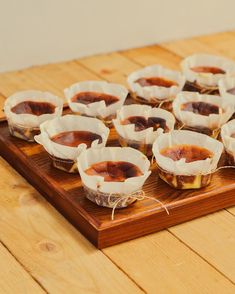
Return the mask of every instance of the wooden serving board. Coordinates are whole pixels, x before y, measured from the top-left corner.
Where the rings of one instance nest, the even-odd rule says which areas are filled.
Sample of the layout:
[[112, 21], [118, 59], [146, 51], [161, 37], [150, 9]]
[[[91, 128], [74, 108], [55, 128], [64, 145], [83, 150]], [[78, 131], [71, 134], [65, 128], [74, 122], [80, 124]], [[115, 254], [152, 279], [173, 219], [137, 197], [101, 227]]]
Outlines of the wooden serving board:
[[[144, 190], [147, 196], [156, 198], [166, 205], [169, 211], [169, 216], [166, 212], [156, 201], [149, 199], [138, 201], [126, 208], [115, 210], [115, 220], [111, 220], [111, 209], [100, 207], [88, 200], [85, 196], [79, 174], [70, 174], [56, 169], [51, 165], [51, 161], [48, 155], [41, 146], [35, 143], [29, 143], [11, 136], [8, 130], [7, 122], [1, 120], [0, 125], [0, 151], [2, 156], [36, 188], [46, 197], [51, 204], [55, 207], [97, 247], [102, 248], [151, 233], [221, 209], [230, 206], [235, 205], [235, 170], [232, 169], [222, 170], [216, 173], [213, 177], [212, 182], [208, 187], [197, 190], [177, 190], [170, 187], [160, 179], [158, 177], [156, 169], [153, 168], [152, 173], [144, 186]], [[118, 145], [115, 132], [112, 128], [108, 145]]]

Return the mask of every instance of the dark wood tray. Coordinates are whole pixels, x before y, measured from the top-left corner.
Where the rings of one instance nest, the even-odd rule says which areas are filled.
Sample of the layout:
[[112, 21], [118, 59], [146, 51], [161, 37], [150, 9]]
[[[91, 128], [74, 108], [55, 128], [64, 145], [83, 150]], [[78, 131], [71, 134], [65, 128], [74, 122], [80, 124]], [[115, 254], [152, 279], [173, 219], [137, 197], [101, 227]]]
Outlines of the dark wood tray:
[[[155, 197], [165, 204], [166, 204], [170, 214], [168, 215], [164, 209], [152, 199], [147, 199], [136, 202], [127, 208], [121, 209], [115, 211], [115, 219], [111, 221], [111, 209], [100, 207], [86, 199], [80, 179], [78, 174], [72, 175], [56, 169], [52, 167], [50, 159], [48, 155], [41, 146], [34, 143], [28, 143], [22, 140], [10, 136], [6, 121], [0, 122], [0, 152], [3, 157], [35, 187], [41, 193], [46, 197], [51, 204], [55, 207], [83, 234], [98, 248], [102, 248], [151, 233], [172, 226], [235, 204], [235, 170], [232, 169], [222, 170], [213, 175], [212, 183], [208, 187], [197, 190], [188, 190], [186, 191], [176, 190], [170, 187], [158, 178], [156, 169], [153, 169], [152, 174], [147, 181], [144, 187], [145, 194], [150, 197]], [[115, 130], [111, 130], [109, 145], [117, 145]]]

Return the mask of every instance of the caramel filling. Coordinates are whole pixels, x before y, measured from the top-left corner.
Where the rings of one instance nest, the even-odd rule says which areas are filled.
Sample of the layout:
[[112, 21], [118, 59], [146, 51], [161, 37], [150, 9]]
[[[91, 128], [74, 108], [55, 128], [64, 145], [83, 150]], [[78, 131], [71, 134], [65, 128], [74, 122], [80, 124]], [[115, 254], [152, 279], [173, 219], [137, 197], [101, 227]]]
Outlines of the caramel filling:
[[188, 102], [181, 105], [181, 110], [184, 111], [188, 111], [192, 112], [196, 114], [205, 115], [203, 116], [208, 116], [211, 114], [219, 114], [221, 113], [221, 109], [216, 105], [209, 103], [203, 102], [199, 101], [201, 102]]
[[91, 147], [92, 142], [98, 139], [100, 144], [102, 142], [102, 138], [100, 135], [87, 131], [65, 131], [67, 132], [62, 132], [52, 137], [51, 138], [52, 141], [59, 144], [71, 147], [76, 147], [81, 144], [84, 143], [86, 144], [88, 148]]
[[177, 161], [183, 158], [185, 159], [186, 163], [188, 163], [200, 160], [204, 160], [213, 156], [213, 153], [207, 149], [194, 145], [188, 145], [184, 144], [186, 145], [177, 145], [170, 147], [165, 148], [160, 151], [161, 155], [168, 157], [175, 161]]
[[77, 94], [70, 100], [73, 102], [77, 103], [81, 103], [87, 105], [91, 103], [102, 101], [104, 101], [106, 105], [107, 106], [108, 106], [119, 101], [118, 97], [111, 95], [103, 93], [93, 92], [81, 92]]
[[233, 95], [235, 95], [235, 87], [233, 88], [232, 88], [226, 91], [229, 93]]
[[215, 67], [205, 66], [198, 66], [196, 67], [192, 67], [191, 70], [198, 73], [205, 73], [220, 74], [224, 74], [226, 73], [223, 69]]
[[120, 122], [124, 125], [130, 124], [134, 124], [135, 126], [135, 131], [141, 131], [146, 129], [150, 127], [153, 127], [154, 131], [158, 129], [158, 128], [162, 128], [164, 131], [168, 131], [169, 130], [166, 124], [166, 120], [162, 118], [156, 117], [150, 117], [146, 119], [145, 117], [141, 116], [131, 116]]
[[30, 114], [34, 115], [39, 116], [43, 114], [51, 114], [55, 112], [55, 105], [51, 104], [53, 103], [45, 102], [26, 101], [24, 101], [17, 104], [13, 107], [12, 106], [11, 111], [17, 114]]
[[142, 87], [149, 86], [157, 86], [162, 87], [169, 88], [173, 86], [178, 86], [178, 84], [174, 81], [170, 80], [160, 77], [144, 77], [136, 80], [135, 83], [137, 83], [141, 85]]
[[104, 162], [99, 162], [92, 165], [86, 170], [84, 171], [89, 175], [102, 176], [106, 182], [122, 182], [129, 178], [133, 177], [142, 176], [143, 174], [139, 168], [139, 167], [129, 162], [121, 161], [102, 161]]

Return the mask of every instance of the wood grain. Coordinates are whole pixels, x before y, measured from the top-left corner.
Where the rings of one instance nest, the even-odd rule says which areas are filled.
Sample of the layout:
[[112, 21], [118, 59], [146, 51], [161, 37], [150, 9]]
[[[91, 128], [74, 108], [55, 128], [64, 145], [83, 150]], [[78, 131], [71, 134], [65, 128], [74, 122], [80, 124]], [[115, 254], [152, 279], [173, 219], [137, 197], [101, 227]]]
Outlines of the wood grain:
[[[184, 224], [170, 228], [170, 231], [176, 235], [181, 240], [189, 246], [201, 256], [205, 258], [211, 264], [226, 275], [229, 279], [235, 283], [235, 264], [234, 260], [235, 252], [235, 239], [233, 233], [235, 230], [235, 223], [234, 218], [231, 214], [224, 210], [214, 214], [208, 215], [195, 221], [188, 222]], [[234, 193], [235, 196], [235, 192], [230, 192]]]
[[0, 92], [7, 97], [15, 92], [25, 90], [31, 89], [36, 90], [49, 91], [61, 97], [64, 97], [63, 90], [67, 87], [76, 82], [87, 80], [94, 80], [98, 79], [98, 77], [85, 68], [74, 61], [69, 61], [71, 62], [52, 64], [28, 68], [23, 70], [5, 73], [0, 73]]
[[0, 190], [4, 192], [0, 198], [1, 221], [0, 240], [13, 252], [15, 256], [25, 267], [30, 274], [50, 293], [137, 293], [141, 292], [139, 288], [101, 252], [97, 250], [79, 233], [55, 211], [43, 197], [21, 177], [2, 159], [0, 159], [0, 171], [1, 175]]
[[0, 258], [1, 262], [0, 271], [0, 291], [5, 294], [20, 293], [30, 294], [33, 293], [37, 294], [38, 293], [46, 293], [32, 278], [23, 268], [0, 242]]
[[110, 248], [103, 249], [103, 252], [112, 260], [121, 267], [124, 271], [129, 273], [135, 281], [149, 293], [179, 293], [184, 294], [188, 293], [192, 294], [211, 293], [234, 293], [234, 285], [227, 279], [206, 262], [188, 248], [167, 231], [157, 233], [148, 236], [114, 246]]
[[111, 53], [111, 54], [95, 56], [84, 58], [78, 60], [78, 63], [81, 64], [91, 71], [96, 74], [101, 78], [106, 80], [110, 82], [119, 83], [124, 85], [127, 86], [127, 82], [126, 81], [127, 75], [131, 73], [133, 71], [137, 70], [140, 66], [130, 61], [130, 60], [118, 53]]
[[[111, 221], [111, 210], [109, 209], [100, 207], [86, 199], [79, 175], [71, 175], [58, 170], [52, 167], [48, 154], [42, 149], [36, 149], [38, 153], [35, 153], [35, 147], [33, 155], [24, 151], [29, 150], [37, 143], [28, 143], [22, 140], [10, 136], [7, 123], [3, 122], [0, 125], [0, 149], [2, 156], [6, 159], [24, 176], [66, 217], [94, 244], [99, 248], [103, 248], [114, 244], [135, 238], [194, 218], [235, 204], [235, 198], [231, 191], [235, 191], [235, 184], [232, 178], [235, 174], [234, 170], [221, 171], [215, 174], [211, 183], [208, 187], [198, 190], [187, 190], [183, 191], [174, 189], [169, 186], [158, 178], [156, 169], [152, 171], [152, 174], [147, 181], [144, 187], [145, 194], [149, 197], [157, 198], [168, 207], [171, 215], [167, 215], [164, 209], [154, 201], [150, 199], [139, 201], [124, 209], [116, 211], [115, 220]], [[116, 134], [111, 132], [113, 137]]]
[[138, 65], [145, 66], [155, 64], [160, 64], [166, 67], [173, 69], [179, 69], [179, 63], [181, 59], [179, 56], [159, 46], [156, 45], [152, 46], [144, 47], [132, 49], [120, 52], [120, 54], [121, 54], [129, 59], [134, 62], [140, 64]]

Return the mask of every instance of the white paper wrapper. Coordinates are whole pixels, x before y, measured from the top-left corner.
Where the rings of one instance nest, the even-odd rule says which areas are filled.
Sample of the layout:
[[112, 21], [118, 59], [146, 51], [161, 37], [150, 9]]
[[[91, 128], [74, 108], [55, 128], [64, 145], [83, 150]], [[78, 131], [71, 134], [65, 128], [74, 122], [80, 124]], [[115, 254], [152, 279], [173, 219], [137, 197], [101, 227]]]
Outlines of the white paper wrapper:
[[61, 117], [53, 119], [54, 120], [47, 121], [40, 125], [41, 134], [36, 136], [35, 137], [35, 141], [43, 146], [46, 151], [51, 155], [58, 158], [71, 160], [76, 161], [77, 157], [81, 152], [87, 148], [87, 145], [83, 143], [75, 147], [66, 146], [52, 141], [50, 138], [53, 136], [62, 132], [71, 131], [89, 131], [97, 134], [102, 137], [102, 143], [98, 143], [98, 139], [92, 142], [91, 148], [100, 148], [105, 146], [108, 138], [109, 133], [109, 129], [99, 120], [95, 118], [92, 118], [75, 115], [66, 115]]
[[121, 122], [127, 118], [133, 116], [142, 116], [146, 118], [151, 117], [157, 117], [162, 118], [166, 120], [166, 124], [170, 131], [174, 129], [175, 119], [173, 115], [169, 112], [165, 110], [158, 108], [153, 108], [147, 105], [131, 104], [133, 105], [127, 105], [122, 107], [121, 109], [117, 111], [117, 118], [112, 121], [117, 132], [122, 138], [139, 142], [146, 144], [152, 144], [158, 136], [164, 132], [163, 128], [158, 128], [155, 132], [152, 127], [141, 131], [135, 131], [135, 125], [133, 124], [123, 125]]
[[219, 90], [220, 94], [227, 102], [228, 103], [235, 106], [235, 95], [227, 92], [229, 90], [233, 88], [235, 88], [235, 77], [229, 76], [226, 77], [221, 79], [220, 78], [218, 85], [219, 83]]
[[[65, 96], [68, 102], [69, 106], [73, 112], [95, 117], [100, 117], [104, 119], [116, 113], [117, 110], [123, 105], [126, 98], [128, 94], [128, 90], [123, 86], [118, 84], [110, 83], [103, 81], [86, 81], [77, 83], [64, 90]], [[85, 105], [86, 104], [72, 102], [71, 99], [77, 94], [81, 92], [86, 92], [86, 91], [102, 93], [109, 94], [119, 98], [119, 101], [108, 106], [107, 107], [104, 101], [95, 102]]]
[[[160, 65], [151, 65], [153, 66], [148, 66], [140, 70], [134, 72], [129, 75], [127, 79], [130, 88], [132, 92], [133, 92], [139, 97], [146, 99], [147, 101], [156, 100], [164, 101], [165, 100], [173, 100], [177, 93], [181, 91], [185, 83], [185, 78], [180, 72], [172, 70], [165, 68]], [[159, 77], [168, 79], [176, 82], [179, 86], [173, 86], [169, 88], [156, 86], [146, 86], [144, 87], [134, 81], [138, 79], [144, 77]]]
[[[99, 149], [88, 149], [81, 153], [77, 160], [78, 169], [83, 183], [85, 186], [94, 191], [98, 191], [104, 193], [111, 193], [126, 194], [134, 192], [140, 190], [151, 172], [149, 171], [150, 163], [146, 156], [145, 156], [140, 152], [132, 148], [126, 147], [125, 148], [119, 147], [107, 147]], [[89, 168], [92, 164], [104, 161], [124, 161], [132, 163], [139, 167], [143, 174], [142, 176], [134, 177], [126, 179], [124, 182], [105, 182], [103, 177], [99, 176], [92, 176], [85, 173], [85, 170]]]
[[[63, 100], [60, 98], [48, 92], [44, 92], [32, 90], [18, 92], [7, 98], [4, 105], [4, 111], [9, 124], [18, 125], [23, 127], [32, 128], [38, 128], [40, 124], [48, 120], [61, 116], [63, 108]], [[54, 113], [50, 114], [45, 114], [38, 116], [30, 114], [17, 114], [11, 111], [11, 108], [23, 101], [49, 102], [56, 106]]]
[[[204, 127], [213, 130], [219, 128], [228, 121], [234, 112], [234, 107], [227, 103], [222, 97], [213, 95], [206, 95], [200, 94], [196, 92], [180, 92], [177, 96], [173, 103], [173, 112], [177, 119], [181, 122], [186, 126], [200, 128]], [[198, 102], [200, 101], [213, 104], [224, 110], [224, 112], [220, 114], [211, 114], [208, 116], [198, 114], [188, 111], [181, 110], [181, 105], [188, 102]]]
[[[206, 54], [195, 54], [185, 58], [181, 63], [181, 67], [184, 75], [185, 76], [187, 81], [191, 82], [195, 82], [200, 85], [205, 86], [213, 87], [218, 85], [218, 81], [223, 77], [226, 75], [234, 74], [235, 72], [235, 64], [233, 61], [223, 57]], [[190, 68], [194, 67], [198, 67], [199, 66], [204, 66], [217, 67], [225, 71], [227, 73], [225, 74], [200, 73], [195, 72]]]
[[[175, 130], [171, 132], [163, 134], [157, 138], [153, 145], [153, 152], [157, 162], [158, 166], [164, 170], [176, 175], [197, 175], [202, 174], [204, 175], [210, 173], [216, 169], [219, 160], [223, 150], [223, 144], [220, 142], [206, 135], [190, 131], [182, 130]], [[170, 147], [177, 145], [184, 145], [182, 144], [193, 145], [205, 148], [213, 152], [213, 157], [188, 163], [187, 164], [183, 158], [177, 161], [175, 161], [170, 158], [164, 156], [160, 153], [162, 149]]]
[[221, 135], [222, 141], [225, 147], [226, 151], [234, 157], [235, 160], [235, 138], [231, 137], [231, 135], [235, 133], [235, 118], [224, 125], [223, 126], [221, 129]]

